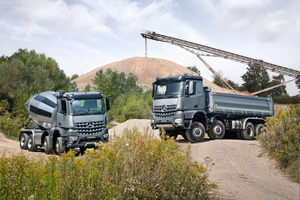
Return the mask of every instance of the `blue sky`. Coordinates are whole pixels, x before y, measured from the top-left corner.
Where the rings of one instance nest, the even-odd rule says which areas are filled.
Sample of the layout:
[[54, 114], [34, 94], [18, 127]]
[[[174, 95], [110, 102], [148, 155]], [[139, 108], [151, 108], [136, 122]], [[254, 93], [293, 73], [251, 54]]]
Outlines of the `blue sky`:
[[[34, 49], [38, 52], [54, 58], [67, 75], [82, 74], [102, 65], [131, 57], [144, 56], [144, 40], [140, 35], [141, 30], [148, 30], [202, 44], [262, 60], [300, 71], [300, 11], [300, 0], [294, 0], [189, 0], [163, 0], [155, 1], [145, 0], [141, 1], [117, 0], [0, 0], [0, 55], [9, 56], [20, 48]], [[148, 57], [168, 59], [184, 66], [191, 66], [196, 65], [200, 70], [202, 75], [211, 80], [212, 75], [196, 56], [178, 47], [169, 44], [152, 41], [148, 41]], [[246, 65], [219, 58], [203, 57], [216, 71], [220, 71], [224, 76], [238, 83], [242, 83], [241, 75], [246, 72]], [[290, 95], [300, 94], [293, 83], [288, 84], [288, 91]], [[285, 79], [290, 80], [290, 76]]]

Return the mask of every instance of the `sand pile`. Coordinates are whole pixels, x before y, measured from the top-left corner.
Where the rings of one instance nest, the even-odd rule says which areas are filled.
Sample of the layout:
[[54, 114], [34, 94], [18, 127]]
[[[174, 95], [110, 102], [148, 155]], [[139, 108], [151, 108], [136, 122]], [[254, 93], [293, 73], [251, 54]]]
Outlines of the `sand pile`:
[[[114, 71], [123, 72], [127, 74], [131, 72], [138, 77], [138, 84], [147, 86], [151, 87], [153, 82], [156, 80], [156, 77], [161, 77], [175, 75], [181, 75], [185, 73], [190, 74], [196, 74], [192, 71], [183, 66], [168, 60], [157, 58], [133, 57], [127, 59], [108, 64], [97, 68], [80, 76], [74, 80], [77, 84], [79, 91], [83, 91], [85, 87], [88, 83], [92, 86], [92, 80], [100, 69], [103, 69], [105, 72], [109, 67]], [[216, 92], [220, 92], [238, 94], [242, 94], [241, 92], [225, 89], [220, 87], [209, 81], [203, 77], [203, 82], [204, 86], [208, 86], [212, 91]]]

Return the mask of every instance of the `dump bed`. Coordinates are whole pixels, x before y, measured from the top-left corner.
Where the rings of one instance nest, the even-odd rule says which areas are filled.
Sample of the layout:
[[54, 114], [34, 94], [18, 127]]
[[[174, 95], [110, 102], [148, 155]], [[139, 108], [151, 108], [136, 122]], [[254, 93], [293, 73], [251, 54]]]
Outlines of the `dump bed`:
[[242, 116], [244, 115], [248, 117], [266, 117], [273, 116], [274, 112], [274, 106], [273, 101], [271, 97], [263, 98], [265, 97], [256, 97], [243, 95], [239, 95], [223, 93], [210, 92], [209, 95], [209, 112], [214, 113], [228, 114], [236, 116]]

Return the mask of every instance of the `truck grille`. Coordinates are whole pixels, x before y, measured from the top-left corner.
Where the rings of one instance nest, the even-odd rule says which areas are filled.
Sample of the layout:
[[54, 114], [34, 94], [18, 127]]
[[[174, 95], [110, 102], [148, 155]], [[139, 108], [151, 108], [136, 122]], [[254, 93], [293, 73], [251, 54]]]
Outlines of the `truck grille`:
[[162, 118], [167, 118], [171, 117], [175, 115], [177, 111], [177, 105], [175, 104], [173, 105], [166, 105], [158, 106], [154, 106], [153, 112], [155, 116], [155, 117]]
[[97, 122], [87, 122], [75, 123], [75, 127], [76, 127], [78, 133], [83, 134], [96, 134], [101, 132], [105, 127], [105, 126], [104, 122], [99, 121]]

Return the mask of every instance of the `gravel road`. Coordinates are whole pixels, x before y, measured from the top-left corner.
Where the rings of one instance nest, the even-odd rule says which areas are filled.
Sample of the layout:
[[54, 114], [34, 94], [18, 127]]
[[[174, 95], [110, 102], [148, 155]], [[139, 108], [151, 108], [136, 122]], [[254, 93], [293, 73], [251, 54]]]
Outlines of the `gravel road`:
[[[288, 199], [295, 200], [299, 200], [299, 184], [290, 181], [276, 168], [274, 163], [267, 155], [263, 154], [260, 145], [258, 141], [247, 141], [230, 139], [216, 140], [212, 140], [206, 139], [204, 142], [191, 144], [191, 155], [194, 160], [200, 163], [204, 163], [206, 159], [211, 161], [208, 169], [209, 171], [209, 180], [216, 183], [218, 187], [216, 190], [217, 197], [221, 199], [242, 199], [244, 200], [251, 199], [275, 200], [280, 199], [284, 200]], [[31, 157], [42, 156], [46, 156], [43, 152], [39, 153], [35, 152], [29, 152], [26, 150], [21, 150], [18, 141], [11, 140], [6, 138], [0, 132], [0, 156], [4, 153], [8, 156], [14, 154], [18, 154], [22, 152]], [[109, 130], [111, 136], [121, 134], [125, 128], [131, 129], [136, 126], [140, 131], [151, 130], [149, 127], [150, 120], [129, 120]], [[177, 142], [184, 147], [188, 144], [183, 139], [177, 139]], [[158, 138], [158, 131], [154, 131], [153, 135]]]

